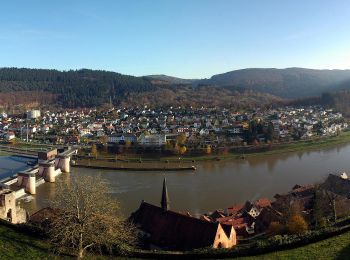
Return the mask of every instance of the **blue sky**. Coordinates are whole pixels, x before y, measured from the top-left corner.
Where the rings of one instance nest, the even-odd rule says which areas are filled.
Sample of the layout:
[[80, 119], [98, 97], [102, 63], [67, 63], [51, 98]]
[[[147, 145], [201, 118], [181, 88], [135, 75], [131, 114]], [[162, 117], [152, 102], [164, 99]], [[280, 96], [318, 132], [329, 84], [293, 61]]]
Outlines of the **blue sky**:
[[166, 74], [186, 78], [205, 78], [215, 74], [237, 69], [252, 67], [274, 67], [279, 68], [296, 67], [340, 69], [350, 69], [350, 1], [344, 0], [325, 1], [321, 0], [192, 0], [98, 0], [94, 1], [84, 0], [31, 0], [1, 1], [0, 16], [0, 67], [52, 68], [61, 70], [85, 68], [110, 70], [133, 75]]

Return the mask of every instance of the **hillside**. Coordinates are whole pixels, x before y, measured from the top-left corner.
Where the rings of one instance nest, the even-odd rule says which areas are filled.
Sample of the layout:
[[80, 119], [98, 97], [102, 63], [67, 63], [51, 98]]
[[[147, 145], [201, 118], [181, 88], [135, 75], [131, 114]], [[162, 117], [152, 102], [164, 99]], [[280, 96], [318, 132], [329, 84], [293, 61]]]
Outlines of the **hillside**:
[[350, 70], [316, 70], [299, 68], [277, 69], [270, 68], [272, 69], [249, 69], [237, 70], [212, 76], [211, 78], [197, 81], [196, 84], [214, 85], [223, 86], [238, 86], [247, 89], [267, 93], [289, 99], [306, 97], [311, 96], [318, 96], [327, 91], [337, 90], [343, 88], [347, 88], [350, 81]]
[[[55, 70], [33, 69], [2, 68], [0, 71], [0, 98], [2, 106], [11, 105], [22, 102], [25, 97], [23, 93], [36, 92], [37, 101], [35, 97], [29, 101], [39, 103], [40, 99], [46, 100], [48, 98], [56, 104], [63, 107], [91, 107], [100, 105], [111, 102], [116, 103], [124, 99], [126, 94], [136, 92], [144, 92], [151, 91], [155, 89], [151, 82], [144, 78], [124, 75], [113, 72], [90, 70], [84, 69], [80, 70], [60, 71]], [[23, 92], [18, 96], [13, 96], [10, 100], [5, 97], [16, 92]]]
[[262, 259], [293, 259], [297, 260], [306, 259], [304, 260], [313, 259], [335, 259], [340, 260], [344, 259], [349, 259], [350, 251], [350, 232], [342, 234], [319, 242], [314, 243], [301, 247], [293, 249], [281, 251], [277, 251], [272, 253], [250, 257], [244, 257], [239, 259], [249, 260]]
[[113, 72], [89, 70], [85, 69], [80, 70], [62, 71], [53, 70], [33, 69], [2, 68], [0, 71], [0, 106], [7, 108], [20, 104], [25, 105], [25, 107], [52, 106], [69, 108], [86, 107], [93, 107], [111, 103], [115, 105], [134, 106], [144, 105], [157, 106], [167, 106], [177, 105], [198, 106], [207, 105], [245, 107], [250, 107], [253, 105], [263, 105], [280, 100], [280, 99], [268, 94], [264, 94], [245, 90], [241, 88], [233, 88], [205, 86], [194, 88], [187, 82], [191, 81], [165, 76], [159, 76], [155, 83], [153, 79], [146, 77], [137, 77], [124, 75]]
[[0, 224], [0, 245], [1, 259], [59, 259], [49, 252], [49, 248], [48, 243], [44, 241], [19, 232], [15, 229], [6, 225]]
[[199, 80], [191, 79], [184, 79], [170, 76], [164, 75], [149, 75], [144, 77], [148, 79], [154, 84], [191, 84]]
[[[348, 259], [350, 252], [350, 232], [349, 232], [315, 243], [293, 249], [273, 252], [268, 254], [251, 257], [245, 257], [241, 259], [320, 259]], [[49, 245], [46, 241], [35, 238], [20, 232], [13, 228], [6, 225], [0, 224], [0, 245], [1, 259], [58, 259], [60, 258], [51, 254]], [[103, 256], [98, 258], [103, 259]]]
[[140, 104], [151, 106], [155, 104], [159, 106], [184, 106], [203, 107], [201, 106], [210, 107], [214, 106], [221, 107], [229, 107], [235, 109], [243, 109], [261, 107], [270, 105], [272, 103], [278, 103], [283, 102], [281, 98], [266, 93], [262, 93], [236, 88], [232, 88], [209, 86], [194, 87], [187, 85], [180, 85], [174, 86], [164, 86], [152, 92], [133, 93], [128, 95], [125, 100], [120, 103], [124, 106], [136, 106]]
[[282, 69], [250, 69], [238, 70], [212, 76], [210, 79], [196, 80], [184, 79], [163, 75], [156, 75], [137, 77], [112, 72], [86, 69], [65, 71], [37, 69], [0, 68], [0, 107], [9, 108], [20, 103], [26, 107], [51, 106], [71, 108], [84, 107], [93, 107], [111, 103], [115, 105], [135, 105], [146, 104], [155, 106], [162, 105], [217, 105], [236, 107], [251, 107], [255, 105], [263, 106], [273, 102], [278, 102], [284, 99], [291, 99], [318, 96], [325, 92], [336, 91], [343, 89], [350, 89], [350, 70], [316, 70], [296, 68]]

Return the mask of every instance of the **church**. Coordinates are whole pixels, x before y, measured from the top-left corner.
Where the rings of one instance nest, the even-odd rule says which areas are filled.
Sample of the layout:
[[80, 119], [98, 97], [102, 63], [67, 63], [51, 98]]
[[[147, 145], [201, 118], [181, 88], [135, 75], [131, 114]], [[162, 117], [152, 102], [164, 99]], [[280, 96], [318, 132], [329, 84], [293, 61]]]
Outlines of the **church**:
[[166, 179], [164, 178], [163, 183], [163, 187], [160, 207], [146, 202], [142, 201], [138, 210], [131, 215], [130, 219], [135, 224], [143, 238], [148, 241], [148, 246], [153, 249], [157, 248], [167, 250], [189, 250], [197, 248], [209, 247], [216, 248], [230, 248], [236, 245], [237, 242], [235, 230], [232, 225], [228, 225], [211, 222], [193, 217], [188, 214], [184, 214], [170, 210], [169, 198], [166, 183]]

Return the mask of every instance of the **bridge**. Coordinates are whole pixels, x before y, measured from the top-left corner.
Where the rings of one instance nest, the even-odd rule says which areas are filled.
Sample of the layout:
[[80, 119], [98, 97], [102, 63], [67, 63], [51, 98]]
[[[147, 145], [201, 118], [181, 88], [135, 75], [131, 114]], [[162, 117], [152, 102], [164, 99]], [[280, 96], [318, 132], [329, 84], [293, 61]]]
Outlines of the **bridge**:
[[71, 156], [77, 153], [77, 148], [65, 147], [63, 148], [53, 149], [49, 151], [40, 151], [35, 155], [26, 153], [22, 154], [17, 150], [14, 152], [21, 155], [19, 156], [29, 157], [33, 159], [37, 159], [37, 163], [25, 171], [19, 172], [14, 176], [1, 181], [0, 186], [4, 189], [9, 189], [15, 192], [17, 198], [21, 197], [28, 193], [32, 195], [36, 194], [36, 187], [46, 182], [55, 182], [57, 176], [63, 173], [70, 173], [70, 162]]

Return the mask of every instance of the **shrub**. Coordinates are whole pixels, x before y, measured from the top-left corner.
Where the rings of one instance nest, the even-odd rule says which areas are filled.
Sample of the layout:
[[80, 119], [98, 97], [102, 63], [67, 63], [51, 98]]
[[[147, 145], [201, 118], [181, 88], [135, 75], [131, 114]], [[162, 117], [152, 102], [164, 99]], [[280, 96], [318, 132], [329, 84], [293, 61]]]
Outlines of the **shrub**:
[[284, 227], [281, 223], [277, 222], [271, 222], [267, 231], [267, 234], [272, 236], [281, 234], [283, 233], [285, 228]]
[[305, 233], [308, 229], [308, 226], [306, 222], [302, 216], [298, 215], [293, 215], [292, 218], [291, 216], [287, 222], [287, 229], [290, 234], [301, 234]]

